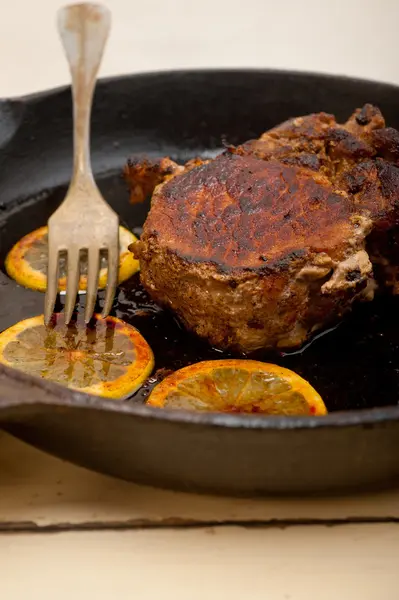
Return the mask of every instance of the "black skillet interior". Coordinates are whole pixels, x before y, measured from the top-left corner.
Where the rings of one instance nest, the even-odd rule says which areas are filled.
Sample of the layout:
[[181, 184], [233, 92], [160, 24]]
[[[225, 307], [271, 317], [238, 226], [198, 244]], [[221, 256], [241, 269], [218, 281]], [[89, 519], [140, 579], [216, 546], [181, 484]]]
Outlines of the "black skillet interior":
[[[227, 416], [222, 421], [213, 415], [197, 417], [185, 415], [181, 424], [160, 411], [156, 415], [141, 406], [156, 378], [152, 379], [137, 395], [107, 413], [107, 402], [89, 400], [90, 411], [78, 419], [78, 404], [86, 398], [42, 389], [46, 410], [40, 405], [40, 391], [24, 383], [10, 400], [10, 387], [4, 384], [0, 396], [0, 419], [25, 439], [75, 462], [128, 478], [175, 487], [239, 493], [274, 491], [317, 490], [389, 480], [399, 469], [399, 456], [385, 456], [380, 472], [369, 456], [355, 478], [350, 470], [362, 463], [361, 453], [348, 465], [344, 455], [364, 449], [365, 425], [357, 425], [363, 433], [355, 449], [350, 432], [364, 413], [355, 413], [349, 429], [337, 412], [338, 421], [325, 420], [319, 428], [312, 422], [286, 420]], [[380, 106], [389, 125], [399, 128], [398, 87], [337, 77], [284, 72], [246, 70], [164, 73], [124, 77], [100, 82], [96, 94], [92, 125], [92, 151], [95, 174], [106, 198], [119, 212], [122, 222], [139, 235], [149, 204], [131, 207], [120, 171], [128, 155], [170, 156], [179, 162], [195, 156], [213, 156], [225, 141], [235, 143], [258, 136], [261, 132], [289, 117], [321, 110], [331, 112], [344, 121], [354, 109], [368, 101]], [[63, 197], [71, 170], [71, 102], [69, 89], [61, 89], [39, 95], [0, 103], [0, 268], [11, 245], [28, 232], [44, 224]], [[298, 371], [320, 391], [330, 412], [397, 405], [399, 382], [399, 324], [396, 316], [399, 304], [383, 297], [372, 304], [361, 306], [338, 328], [320, 337], [303, 352], [286, 356], [260, 356]], [[183, 332], [171, 316], [159, 310], [142, 291], [136, 277], [121, 287], [114, 313], [139, 328], [155, 351], [156, 367], [177, 368], [198, 360], [222, 356]], [[19, 320], [42, 312], [43, 295], [20, 288], [0, 271], [0, 331]], [[156, 425], [158, 444], [139, 458], [132, 453], [132, 435], [141, 440], [149, 422]], [[375, 423], [374, 431], [396, 426], [396, 411], [381, 408], [368, 423]], [[329, 455], [333, 476], [323, 474], [319, 457], [322, 446]], [[283, 464], [271, 468], [263, 455], [266, 449], [278, 455]], [[325, 442], [329, 424], [337, 437], [335, 455]], [[168, 451], [173, 446], [174, 461], [159, 460], [162, 443]], [[57, 405], [61, 396], [70, 410], [60, 421]], [[298, 453], [294, 462], [301, 471], [294, 474], [289, 437]], [[111, 446], [118, 439], [119, 453], [106, 447], [104, 435]], [[117, 423], [114, 436], [102, 422]], [[257, 460], [252, 476], [244, 471]], [[311, 458], [316, 470], [303, 465]], [[223, 461], [212, 455], [223, 453]], [[232, 443], [233, 453], [225, 454]], [[223, 431], [229, 432], [223, 444]], [[180, 435], [171, 433], [176, 426]], [[88, 426], [83, 433], [82, 421]]]

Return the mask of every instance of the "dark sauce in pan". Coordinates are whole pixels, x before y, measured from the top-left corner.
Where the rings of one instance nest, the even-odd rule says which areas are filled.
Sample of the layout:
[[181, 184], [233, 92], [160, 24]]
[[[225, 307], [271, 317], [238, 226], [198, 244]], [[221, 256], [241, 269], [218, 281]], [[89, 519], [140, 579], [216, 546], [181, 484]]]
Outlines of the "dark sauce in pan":
[[[381, 297], [371, 303], [359, 304], [351, 314], [335, 328], [319, 336], [299, 353], [283, 354], [260, 352], [250, 357], [279, 364], [297, 372], [310, 382], [322, 396], [329, 411], [365, 408], [398, 404], [399, 395], [399, 298]], [[211, 348], [196, 337], [187, 333], [172, 316], [154, 304], [141, 286], [138, 275], [121, 285], [115, 302], [113, 314], [136, 327], [146, 339], [153, 350], [156, 362], [154, 373], [140, 390], [127, 401], [132, 402], [143, 402], [157, 381], [170, 371], [201, 360], [219, 359], [230, 355]], [[11, 210], [3, 210], [0, 221], [0, 258], [2, 270], [0, 274], [0, 331], [23, 319], [43, 313], [44, 294], [21, 288], [4, 273], [4, 259], [11, 246], [25, 234], [46, 223], [47, 218], [63, 198], [66, 189], [60, 188], [43, 194]], [[130, 206], [125, 186], [119, 175], [102, 179], [99, 183], [105, 196], [119, 213], [123, 224], [139, 235], [149, 205]], [[99, 309], [103, 299], [103, 293], [99, 294]]]

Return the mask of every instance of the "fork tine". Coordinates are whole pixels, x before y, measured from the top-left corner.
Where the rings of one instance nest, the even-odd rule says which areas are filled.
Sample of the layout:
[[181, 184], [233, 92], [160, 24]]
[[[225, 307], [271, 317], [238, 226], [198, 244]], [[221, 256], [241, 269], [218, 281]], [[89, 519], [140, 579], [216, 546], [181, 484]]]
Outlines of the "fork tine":
[[115, 295], [116, 287], [118, 278], [119, 256], [119, 235], [117, 231], [117, 243], [110, 243], [108, 250], [108, 262], [107, 285], [106, 293], [102, 315], [104, 319], [110, 313]]
[[88, 265], [87, 288], [86, 296], [85, 317], [85, 323], [87, 324], [92, 318], [96, 301], [98, 286], [98, 279], [100, 263], [100, 255], [97, 247], [90, 247], [88, 250]]
[[48, 247], [49, 248], [48, 255], [47, 284], [45, 298], [45, 303], [44, 320], [46, 327], [49, 323], [53, 313], [58, 291], [59, 269], [59, 252], [51, 242], [50, 233], [49, 230]]
[[80, 254], [78, 246], [72, 246], [68, 248], [67, 269], [67, 286], [65, 306], [65, 323], [69, 324], [73, 313], [76, 302], [76, 298], [78, 291], [80, 272]]

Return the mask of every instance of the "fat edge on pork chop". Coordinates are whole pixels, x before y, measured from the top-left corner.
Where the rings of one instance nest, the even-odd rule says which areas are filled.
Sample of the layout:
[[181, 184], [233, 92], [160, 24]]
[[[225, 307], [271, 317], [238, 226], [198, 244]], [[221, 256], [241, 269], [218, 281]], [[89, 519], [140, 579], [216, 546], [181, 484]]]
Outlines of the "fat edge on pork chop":
[[372, 300], [377, 285], [383, 285], [398, 293], [399, 145], [399, 131], [386, 127], [382, 113], [375, 107], [368, 104], [355, 112], [343, 126], [332, 115], [321, 113], [292, 119], [263, 134], [260, 138], [226, 150], [212, 161], [193, 160], [181, 167], [166, 157], [158, 161], [129, 160], [125, 168], [125, 176], [129, 184], [132, 202], [140, 201], [153, 192], [151, 206], [140, 241], [132, 249], [140, 261], [142, 284], [157, 303], [173, 311], [186, 327], [216, 347], [247, 353], [263, 348], [298, 348], [317, 331], [341, 318], [357, 299]]

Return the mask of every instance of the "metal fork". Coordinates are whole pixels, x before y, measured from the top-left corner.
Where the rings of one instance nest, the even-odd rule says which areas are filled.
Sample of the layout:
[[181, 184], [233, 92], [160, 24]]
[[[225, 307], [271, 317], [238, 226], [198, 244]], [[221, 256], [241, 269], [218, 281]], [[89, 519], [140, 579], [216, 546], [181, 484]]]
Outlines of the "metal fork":
[[70, 322], [75, 306], [80, 275], [80, 254], [82, 250], [87, 250], [87, 286], [85, 316], [85, 323], [89, 322], [93, 314], [97, 294], [100, 263], [100, 251], [106, 251], [108, 255], [108, 274], [103, 316], [107, 316], [111, 310], [117, 282], [119, 259], [119, 218], [103, 198], [94, 180], [90, 160], [90, 151], [89, 147], [91, 107], [97, 74], [110, 28], [110, 12], [106, 7], [95, 4], [82, 3], [61, 8], [58, 13], [58, 28], [70, 69], [72, 80], [73, 112], [74, 162], [72, 179], [65, 199], [48, 221], [48, 268], [44, 318], [47, 325], [50, 321], [57, 296], [59, 271], [59, 252], [67, 252], [67, 283], [65, 307], [65, 323]]

